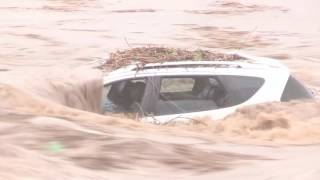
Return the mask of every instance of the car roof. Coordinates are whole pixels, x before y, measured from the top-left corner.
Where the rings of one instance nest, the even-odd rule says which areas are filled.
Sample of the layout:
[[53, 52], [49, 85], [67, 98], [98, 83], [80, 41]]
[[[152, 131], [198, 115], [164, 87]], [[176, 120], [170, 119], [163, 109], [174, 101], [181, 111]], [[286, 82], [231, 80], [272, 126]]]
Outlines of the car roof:
[[263, 71], [278, 70], [289, 73], [287, 68], [277, 60], [269, 58], [252, 56], [242, 53], [237, 52], [229, 53], [230, 54], [237, 55], [238, 59], [230, 61], [223, 61], [219, 60], [215, 61], [196, 61], [192, 60], [180, 61], [171, 61], [160, 63], [151, 63], [143, 65], [138, 63], [134, 63], [131, 65], [117, 69], [107, 74], [104, 78], [113, 79], [118, 79], [123, 76], [127, 76], [130, 74], [135, 74], [136, 76], [140, 74], [151, 74], [155, 73], [164, 72], [170, 74], [190, 74], [193, 72], [212, 72], [212, 69], [219, 70], [219, 69], [228, 70], [231, 72], [237, 70], [237, 69], [242, 71], [251, 70]]

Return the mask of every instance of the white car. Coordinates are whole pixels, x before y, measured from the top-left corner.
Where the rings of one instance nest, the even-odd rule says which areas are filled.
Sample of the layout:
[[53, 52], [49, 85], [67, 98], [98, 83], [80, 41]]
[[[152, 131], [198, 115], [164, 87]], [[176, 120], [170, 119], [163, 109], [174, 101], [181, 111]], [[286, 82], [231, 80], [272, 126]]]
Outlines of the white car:
[[244, 54], [236, 53], [238, 60], [230, 61], [182, 61], [148, 64], [143, 66], [133, 65], [118, 69], [108, 74], [104, 77], [104, 91], [103, 108], [105, 113], [132, 113], [139, 116], [140, 120], [161, 124], [173, 121], [183, 121], [205, 117], [209, 117], [214, 120], [221, 119], [232, 113], [237, 109], [244, 106], [273, 101], [286, 101], [297, 99], [312, 98], [312, 93], [307, 90], [304, 86], [291, 76], [289, 71], [286, 67], [276, 60], [268, 58], [250, 56]]

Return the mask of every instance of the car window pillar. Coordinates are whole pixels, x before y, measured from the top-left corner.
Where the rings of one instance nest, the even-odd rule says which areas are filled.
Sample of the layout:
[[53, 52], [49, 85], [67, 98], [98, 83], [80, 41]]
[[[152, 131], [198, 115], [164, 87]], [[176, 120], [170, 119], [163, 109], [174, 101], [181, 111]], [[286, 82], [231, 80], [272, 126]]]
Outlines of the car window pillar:
[[148, 116], [152, 116], [155, 110], [156, 104], [157, 103], [160, 91], [161, 81], [160, 82], [160, 77], [148, 77], [144, 95], [141, 104], [141, 106], [144, 112], [143, 113], [145, 114], [142, 114]]

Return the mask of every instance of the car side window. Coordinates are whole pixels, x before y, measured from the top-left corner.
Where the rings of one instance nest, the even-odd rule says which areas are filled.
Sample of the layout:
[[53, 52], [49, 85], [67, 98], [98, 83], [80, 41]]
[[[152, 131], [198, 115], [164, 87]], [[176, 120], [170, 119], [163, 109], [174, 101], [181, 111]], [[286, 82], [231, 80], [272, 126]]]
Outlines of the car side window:
[[165, 115], [187, 113], [211, 110], [228, 107], [243, 103], [255, 94], [264, 83], [264, 79], [253, 77], [220, 75], [222, 76], [208, 76], [174, 77], [161, 77], [161, 86], [158, 100], [156, 103], [154, 115]]
[[248, 100], [254, 95], [255, 95], [257, 91], [261, 88], [265, 81], [263, 78], [254, 77], [242, 76], [219, 76], [219, 78], [226, 90], [225, 96], [222, 101], [221, 106], [222, 107], [229, 107], [241, 104]]
[[104, 87], [103, 100], [103, 111], [106, 113], [110, 112], [111, 113], [132, 113], [139, 112], [139, 110], [141, 103], [142, 99], [144, 95], [146, 84], [146, 79], [129, 79], [131, 80], [126, 80], [115, 82]]
[[163, 115], [184, 113], [201, 111], [218, 108], [214, 100], [214, 95], [213, 91], [215, 90], [214, 86], [217, 85], [217, 81], [212, 79], [208, 77], [162, 77], [161, 80], [161, 85], [159, 97], [156, 106], [154, 115]]
[[308, 99], [312, 98], [312, 94], [297, 80], [292, 76], [290, 76], [284, 89], [281, 99], [282, 102], [286, 102], [291, 100], [300, 99]]

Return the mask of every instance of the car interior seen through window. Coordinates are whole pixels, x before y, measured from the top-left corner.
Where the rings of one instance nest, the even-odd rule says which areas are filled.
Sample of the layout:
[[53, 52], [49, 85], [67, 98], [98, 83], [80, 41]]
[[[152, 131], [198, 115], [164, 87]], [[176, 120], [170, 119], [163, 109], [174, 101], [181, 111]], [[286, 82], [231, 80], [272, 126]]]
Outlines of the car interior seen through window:
[[158, 100], [156, 104], [154, 114], [158, 116], [161, 115], [165, 115], [185, 113], [213, 110], [221, 108], [230, 107], [244, 102], [254, 95], [262, 85], [264, 81], [263, 79], [254, 77], [234, 76], [214, 76], [210, 77], [206, 76], [196, 76], [192, 77], [165, 77], [161, 78], [161, 88]]
[[146, 80], [144, 79], [135, 79], [133, 80], [127, 80], [116, 82], [110, 85], [105, 86], [104, 89], [104, 96], [103, 107], [105, 112], [120, 113], [130, 113], [139, 112], [141, 101], [144, 94], [146, 84]]

